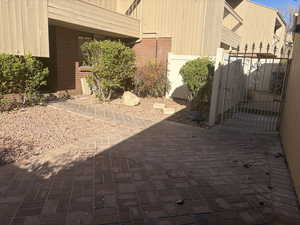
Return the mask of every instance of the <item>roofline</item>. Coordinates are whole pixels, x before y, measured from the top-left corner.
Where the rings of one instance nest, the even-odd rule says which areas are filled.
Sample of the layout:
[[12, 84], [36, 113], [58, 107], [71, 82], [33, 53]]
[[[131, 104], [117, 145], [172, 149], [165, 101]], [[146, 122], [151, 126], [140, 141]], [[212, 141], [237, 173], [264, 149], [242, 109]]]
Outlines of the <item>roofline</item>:
[[287, 23], [282, 15], [279, 11], [275, 9], [277, 12], [277, 14], [284, 24], [287, 25]]
[[251, 3], [265, 8], [275, 11], [281, 20], [286, 26], [287, 24], [283, 16], [282, 15], [277, 9], [263, 5], [259, 3], [254, 2], [251, 0], [245, 0]]

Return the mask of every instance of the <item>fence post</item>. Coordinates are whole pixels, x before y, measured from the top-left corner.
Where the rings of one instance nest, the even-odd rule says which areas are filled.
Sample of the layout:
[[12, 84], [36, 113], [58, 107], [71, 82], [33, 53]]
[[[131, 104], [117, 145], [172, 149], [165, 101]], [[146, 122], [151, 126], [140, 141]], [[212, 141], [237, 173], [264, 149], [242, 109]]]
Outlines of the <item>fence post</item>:
[[165, 97], [168, 99], [172, 98], [171, 97], [171, 88], [172, 84], [170, 80], [170, 74], [172, 70], [171, 68], [172, 56], [173, 55], [170, 51], [168, 54], [167, 61], [167, 78], [170, 83], [170, 85], [171, 85], [169, 90], [166, 93]]
[[213, 80], [212, 91], [211, 102], [210, 106], [209, 119], [209, 126], [211, 126], [215, 125], [216, 121], [218, 105], [219, 89], [221, 77], [221, 67], [223, 63], [224, 51], [224, 49], [220, 48], [218, 48], [217, 51], [215, 63], [215, 71]]

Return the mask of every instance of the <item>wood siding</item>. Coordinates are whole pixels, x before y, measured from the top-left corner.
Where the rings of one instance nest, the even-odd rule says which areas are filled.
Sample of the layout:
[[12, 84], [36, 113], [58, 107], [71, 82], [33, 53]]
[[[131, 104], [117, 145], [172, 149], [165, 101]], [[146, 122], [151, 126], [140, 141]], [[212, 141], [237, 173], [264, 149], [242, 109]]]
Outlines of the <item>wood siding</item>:
[[[49, 18], [53, 20], [81, 27], [83, 31], [99, 33], [107, 32], [107, 34], [125, 37], [129, 37], [136, 38], [140, 37], [140, 24], [139, 20], [130, 17], [99, 7], [92, 5], [80, 0], [48, 0], [48, 8]], [[88, 28], [85, 31], [84, 28]]]
[[135, 0], [117, 0], [117, 12], [124, 14], [126, 13], [126, 12], [129, 8], [133, 2]]
[[241, 39], [242, 38], [231, 30], [224, 26], [222, 30], [221, 41], [226, 44], [232, 47], [236, 48], [240, 45]]
[[201, 55], [216, 55], [216, 48], [220, 46], [222, 26], [222, 20], [224, 9], [224, 0], [184, 0], [142, 0], [139, 6], [134, 13], [137, 18], [141, 19], [142, 27], [143, 37], [147, 38], [160, 37], [172, 37], [172, 52], [178, 54]]
[[[205, 56], [215, 56], [217, 52], [217, 48], [220, 47], [222, 31], [223, 26], [222, 23], [223, 16], [224, 12], [225, 2], [224, 0], [206, 0], [207, 2], [207, 8], [205, 9], [205, 13], [203, 18], [200, 18], [205, 21], [204, 32], [204, 36], [202, 40], [201, 39], [202, 45], [202, 50], [201, 48], [202, 54], [200, 55]], [[195, 42], [199, 41], [200, 40], [195, 40]], [[193, 27], [193, 24], [189, 25]]]
[[[250, 47], [254, 42], [258, 48], [261, 41], [264, 45], [266, 47], [268, 42], [273, 48], [275, 45], [274, 32], [276, 19], [281, 23], [282, 27], [277, 33], [277, 36], [280, 38], [276, 44], [277, 48], [281, 48], [283, 45], [285, 37], [285, 25], [281, 19], [278, 15], [276, 10], [271, 8], [266, 7], [252, 2], [247, 0], [244, 0], [241, 4], [236, 7], [235, 10], [243, 19], [243, 25], [235, 28], [233, 27], [237, 25], [233, 23], [230, 20], [226, 21], [225, 26], [231, 29], [236, 29], [235, 33], [241, 36], [241, 43], [242, 49], [247, 43]], [[267, 51], [264, 47], [263, 51]]]
[[93, 5], [100, 7], [101, 7], [114, 11], [116, 11], [117, 7], [117, 0], [79, 0], [85, 2], [86, 2]]
[[30, 53], [34, 56], [45, 57], [49, 57], [49, 49], [48, 26], [47, 4], [47, 0], [0, 0], [0, 53], [5, 53], [18, 55], [22, 55]]

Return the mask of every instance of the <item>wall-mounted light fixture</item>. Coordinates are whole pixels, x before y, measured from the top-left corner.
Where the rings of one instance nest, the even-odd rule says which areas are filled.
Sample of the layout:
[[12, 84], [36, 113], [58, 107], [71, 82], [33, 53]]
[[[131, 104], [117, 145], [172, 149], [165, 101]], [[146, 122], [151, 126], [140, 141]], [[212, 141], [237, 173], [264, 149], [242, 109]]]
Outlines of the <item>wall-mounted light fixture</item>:
[[294, 16], [294, 27], [293, 32], [296, 33], [300, 33], [300, 24], [298, 24], [298, 19], [299, 13], [295, 13]]

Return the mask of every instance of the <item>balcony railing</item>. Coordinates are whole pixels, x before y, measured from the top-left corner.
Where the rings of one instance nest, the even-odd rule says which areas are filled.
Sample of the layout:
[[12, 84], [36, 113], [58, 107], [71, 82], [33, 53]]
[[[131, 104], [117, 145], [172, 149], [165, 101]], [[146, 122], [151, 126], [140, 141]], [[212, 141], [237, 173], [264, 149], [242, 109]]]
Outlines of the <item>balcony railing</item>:
[[238, 23], [243, 24], [243, 18], [230, 6], [228, 2], [225, 1], [225, 10], [232, 16], [236, 19]]
[[234, 48], [237, 48], [241, 41], [241, 37], [231, 30], [224, 26], [223, 27], [221, 37], [222, 42]]
[[141, 2], [141, 0], [135, 0], [130, 6], [126, 12], [125, 15], [130, 16], [132, 16]]

